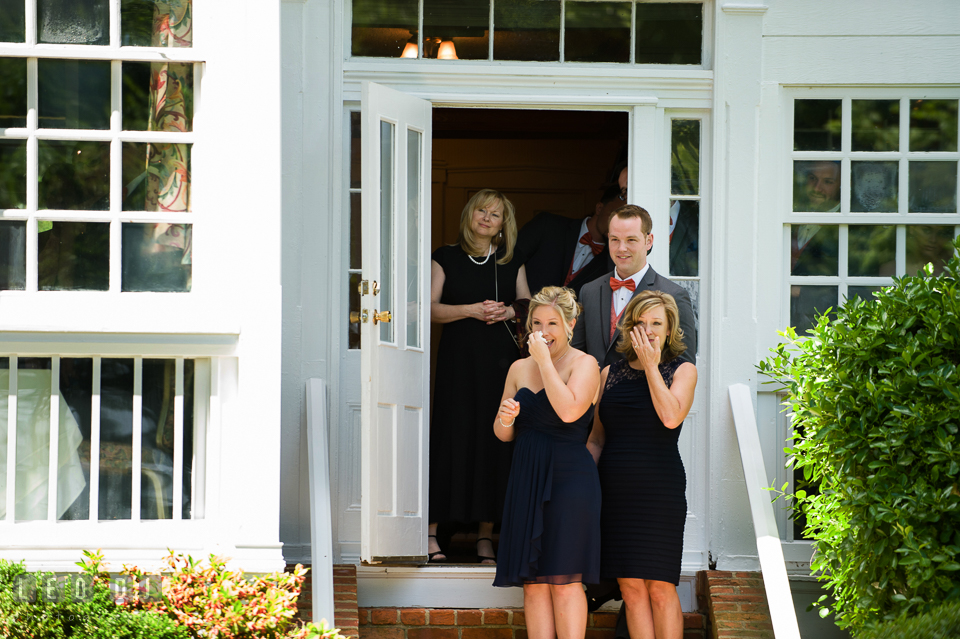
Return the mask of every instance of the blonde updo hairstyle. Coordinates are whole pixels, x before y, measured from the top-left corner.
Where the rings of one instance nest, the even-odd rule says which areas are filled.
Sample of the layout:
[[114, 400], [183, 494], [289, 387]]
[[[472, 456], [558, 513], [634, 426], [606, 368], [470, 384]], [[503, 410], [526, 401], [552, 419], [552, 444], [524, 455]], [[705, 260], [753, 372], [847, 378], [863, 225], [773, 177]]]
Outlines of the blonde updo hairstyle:
[[492, 243], [495, 252], [504, 249], [504, 255], [496, 262], [501, 265], [509, 263], [512, 259], [518, 232], [515, 215], [515, 207], [502, 193], [493, 189], [482, 189], [472, 196], [465, 205], [461, 215], [458, 243], [466, 253], [475, 257], [483, 257], [484, 254], [471, 227], [471, 220], [474, 211], [488, 206], [495, 202], [500, 202], [503, 207], [501, 232], [493, 238]]
[[631, 300], [624, 310], [620, 326], [621, 335], [616, 350], [625, 355], [627, 361], [637, 361], [637, 355], [633, 348], [630, 336], [631, 331], [639, 322], [641, 316], [647, 312], [659, 306], [665, 309], [668, 335], [665, 344], [661, 346], [661, 364], [673, 360], [687, 349], [683, 341], [684, 334], [679, 325], [679, 310], [674, 297], [661, 291], [648, 291], [638, 292]]
[[551, 306], [558, 312], [563, 322], [568, 341], [572, 340], [572, 329], [570, 325], [582, 313], [582, 307], [577, 301], [575, 293], [570, 288], [555, 286], [546, 286], [535, 294], [530, 301], [525, 329], [528, 334], [532, 332], [533, 315], [535, 310], [542, 306]]

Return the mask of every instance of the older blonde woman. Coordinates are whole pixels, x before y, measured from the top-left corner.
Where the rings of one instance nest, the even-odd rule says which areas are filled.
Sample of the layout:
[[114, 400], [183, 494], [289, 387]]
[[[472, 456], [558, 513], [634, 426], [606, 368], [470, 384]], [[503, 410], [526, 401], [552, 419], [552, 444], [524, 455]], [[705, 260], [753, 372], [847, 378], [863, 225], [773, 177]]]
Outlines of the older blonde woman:
[[488, 426], [496, 415], [498, 400], [509, 369], [520, 353], [512, 329], [513, 301], [530, 297], [523, 268], [513, 254], [517, 235], [514, 206], [503, 194], [491, 189], [483, 189], [469, 199], [461, 215], [459, 242], [441, 247], [433, 253], [431, 269], [431, 320], [444, 326], [436, 359], [430, 449], [429, 530], [428, 551], [431, 562], [447, 559], [436, 541], [437, 522], [456, 522], [478, 526], [477, 559], [480, 563], [496, 563], [491, 537], [494, 525], [501, 517], [512, 448], [495, 437]]
[[685, 473], [677, 444], [683, 422], [692, 405], [697, 378], [696, 366], [678, 357], [685, 349], [676, 300], [670, 295], [657, 290], [637, 293], [624, 309], [618, 350], [627, 357], [602, 370], [601, 394], [588, 446], [598, 463], [603, 502], [601, 516], [601, 578], [618, 580], [626, 607], [630, 639], [682, 639], [683, 630], [682, 612], [676, 589], [679, 579], [686, 512]]

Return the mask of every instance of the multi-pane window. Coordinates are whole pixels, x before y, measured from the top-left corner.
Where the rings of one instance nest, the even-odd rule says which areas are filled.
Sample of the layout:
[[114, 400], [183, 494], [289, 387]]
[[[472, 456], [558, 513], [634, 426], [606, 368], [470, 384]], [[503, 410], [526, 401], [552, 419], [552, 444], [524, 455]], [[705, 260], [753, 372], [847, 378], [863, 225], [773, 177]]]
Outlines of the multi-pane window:
[[952, 242], [960, 229], [958, 210], [958, 100], [956, 96], [870, 95], [855, 97], [793, 100], [792, 204], [785, 235], [790, 303], [790, 323], [801, 333], [815, 324], [815, 315], [856, 295], [867, 300], [880, 288], [891, 283], [894, 276], [916, 274], [926, 263], [932, 263], [936, 275], [953, 252]]
[[701, 193], [700, 170], [701, 121], [697, 119], [674, 118], [670, 120], [671, 132], [670, 174], [669, 245], [669, 272], [671, 278], [686, 289], [690, 295], [699, 328], [700, 257], [700, 213]]
[[582, 1], [569, 0], [353, 0], [351, 52], [353, 56], [552, 62], [595, 62], [698, 65], [702, 62], [704, 4], [697, 2], [649, 2], [642, 0]]
[[13, 0], [5, 3], [0, 25], [0, 262], [0, 290], [189, 291], [192, 286], [192, 170], [195, 65], [188, 52], [193, 40], [191, 0]]
[[350, 227], [349, 231], [348, 280], [348, 304], [351, 320], [348, 324], [348, 349], [359, 349], [361, 345], [360, 315], [361, 311], [361, 297], [360, 288], [362, 279], [361, 204], [361, 121], [360, 111], [349, 111], [349, 137], [350, 145], [348, 153], [349, 161], [348, 191]]

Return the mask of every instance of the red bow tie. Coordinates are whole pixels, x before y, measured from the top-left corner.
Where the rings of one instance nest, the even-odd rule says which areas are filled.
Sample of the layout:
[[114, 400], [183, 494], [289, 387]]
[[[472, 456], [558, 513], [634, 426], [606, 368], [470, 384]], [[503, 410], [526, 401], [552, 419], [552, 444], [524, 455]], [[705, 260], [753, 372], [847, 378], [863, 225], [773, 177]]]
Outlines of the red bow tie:
[[612, 291], [616, 291], [621, 288], [626, 288], [631, 292], [635, 291], [636, 287], [635, 282], [631, 279], [624, 280], [620, 280], [615, 277], [611, 276], [610, 279], [610, 286]]
[[591, 234], [587, 232], [579, 239], [579, 243], [590, 247], [594, 256], [598, 255], [604, 251], [605, 245], [593, 242]]

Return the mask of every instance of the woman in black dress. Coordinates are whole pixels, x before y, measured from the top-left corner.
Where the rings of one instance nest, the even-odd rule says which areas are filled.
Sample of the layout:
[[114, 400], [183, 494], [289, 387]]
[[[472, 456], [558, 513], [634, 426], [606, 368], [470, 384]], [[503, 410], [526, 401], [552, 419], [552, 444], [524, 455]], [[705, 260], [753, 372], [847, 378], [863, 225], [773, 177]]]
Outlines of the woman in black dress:
[[530, 297], [523, 267], [513, 255], [517, 231], [513, 204], [497, 190], [483, 189], [469, 199], [461, 215], [459, 243], [441, 247], [433, 253], [431, 269], [431, 321], [444, 326], [437, 353], [430, 447], [429, 526], [428, 554], [431, 561], [446, 560], [436, 540], [437, 522], [444, 521], [478, 524], [477, 557], [481, 563], [496, 563], [491, 537], [494, 523], [501, 516], [512, 447], [496, 439], [490, 430], [507, 371], [520, 354], [509, 321], [514, 318], [513, 301]]
[[601, 392], [595, 421], [588, 445], [598, 463], [603, 499], [601, 518], [601, 578], [618, 580], [626, 607], [630, 639], [681, 639], [683, 632], [682, 610], [676, 589], [679, 579], [686, 512], [685, 475], [677, 444], [683, 422], [692, 405], [697, 378], [696, 366], [677, 357], [685, 350], [677, 305], [673, 297], [659, 291], [638, 292], [624, 310], [618, 349], [626, 358], [604, 369], [601, 374]]
[[500, 538], [500, 553], [494, 586], [523, 586], [526, 624], [530, 639], [583, 639], [586, 630], [587, 603], [582, 583], [598, 583], [600, 563], [600, 488], [596, 465], [586, 447], [600, 380], [597, 362], [593, 357], [569, 346], [579, 307], [571, 289], [550, 286], [539, 291], [531, 301], [527, 323], [531, 357], [514, 362], [507, 378], [494, 431], [503, 442], [516, 439]]

